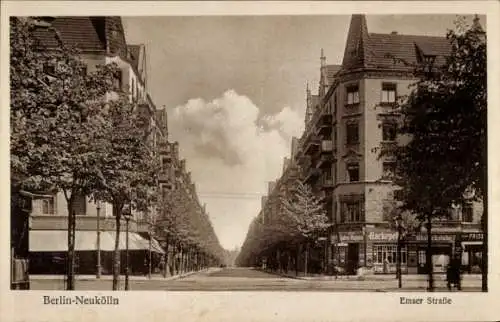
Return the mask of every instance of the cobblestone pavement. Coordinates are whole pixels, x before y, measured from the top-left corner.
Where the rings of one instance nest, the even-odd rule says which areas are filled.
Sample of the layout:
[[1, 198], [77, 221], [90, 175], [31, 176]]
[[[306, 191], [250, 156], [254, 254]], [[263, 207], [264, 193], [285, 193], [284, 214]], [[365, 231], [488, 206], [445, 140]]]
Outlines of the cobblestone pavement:
[[[130, 280], [130, 290], [173, 291], [325, 291], [334, 292], [338, 291], [393, 292], [425, 292], [428, 283], [425, 279], [403, 281], [403, 288], [398, 290], [397, 279], [369, 280], [308, 280], [284, 277], [257, 270], [246, 268], [228, 268], [224, 269], [213, 269], [182, 277], [162, 279], [161, 277], [155, 277], [151, 279], [143, 278], [134, 278]], [[78, 279], [76, 283], [76, 290], [111, 290], [112, 281], [108, 279]], [[60, 279], [40, 278], [33, 277], [31, 283], [31, 289], [38, 290], [64, 290], [64, 281]], [[480, 292], [481, 279], [464, 279], [462, 286], [462, 291], [469, 292]], [[446, 281], [438, 278], [435, 283], [436, 292], [446, 292]], [[125, 284], [121, 281], [121, 288]]]

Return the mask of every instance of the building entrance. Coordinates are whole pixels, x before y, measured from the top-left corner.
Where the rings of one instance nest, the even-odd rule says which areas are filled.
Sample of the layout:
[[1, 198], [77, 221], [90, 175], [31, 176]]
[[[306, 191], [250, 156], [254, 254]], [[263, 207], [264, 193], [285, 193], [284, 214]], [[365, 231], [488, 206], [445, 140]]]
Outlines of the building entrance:
[[348, 243], [347, 256], [347, 272], [350, 274], [356, 274], [356, 271], [359, 265], [359, 248], [360, 248], [358, 243], [350, 243], [349, 245]]

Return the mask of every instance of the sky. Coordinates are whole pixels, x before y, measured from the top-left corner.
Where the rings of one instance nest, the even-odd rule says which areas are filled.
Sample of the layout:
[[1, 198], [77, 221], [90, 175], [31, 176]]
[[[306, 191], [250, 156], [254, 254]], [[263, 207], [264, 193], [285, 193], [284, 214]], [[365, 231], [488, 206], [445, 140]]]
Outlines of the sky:
[[[167, 107], [170, 140], [179, 141], [181, 157], [187, 160], [187, 168], [192, 174], [201, 202], [206, 203], [208, 212], [221, 245], [228, 250], [241, 246], [245, 238], [250, 222], [260, 212], [261, 198], [267, 191], [267, 183], [280, 177], [284, 156], [289, 156], [292, 136], [301, 136], [304, 126], [306, 87], [307, 82], [314, 94], [318, 86], [321, 47], [325, 53], [327, 64], [341, 64], [351, 15], [319, 16], [251, 16], [123, 17], [123, 23], [128, 44], [146, 44], [149, 92], [157, 107]], [[374, 16], [367, 15], [368, 32], [430, 35], [443, 36], [454, 26], [455, 15], [400, 15]]]

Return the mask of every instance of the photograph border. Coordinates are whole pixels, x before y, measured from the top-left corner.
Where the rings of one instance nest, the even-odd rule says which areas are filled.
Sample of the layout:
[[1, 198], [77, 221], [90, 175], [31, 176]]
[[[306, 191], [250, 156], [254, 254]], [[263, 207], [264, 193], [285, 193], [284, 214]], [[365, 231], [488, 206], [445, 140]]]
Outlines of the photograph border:
[[[489, 230], [489, 291], [485, 293], [389, 293], [347, 292], [269, 292], [265, 291], [205, 292], [184, 291], [180, 292], [145, 291], [123, 292], [99, 291], [74, 291], [70, 293], [79, 296], [113, 296], [119, 299], [119, 305], [89, 305], [85, 306], [67, 305], [44, 305], [43, 296], [68, 296], [68, 292], [52, 291], [11, 291], [10, 286], [9, 218], [10, 208], [9, 188], [5, 186], [1, 189], [0, 202], [2, 209], [0, 253], [4, 254], [0, 263], [0, 313], [10, 321], [27, 321], [106, 320], [131, 321], [140, 320], [165, 321], [272, 321], [387, 320], [464, 321], [493, 320], [499, 318], [498, 309], [500, 255], [493, 250], [500, 249], [500, 239], [495, 227], [500, 227], [500, 220], [492, 214], [500, 207], [500, 194], [494, 182], [500, 177], [498, 154], [495, 144], [496, 124], [500, 124], [500, 114], [498, 109], [489, 109], [488, 116], [488, 134]], [[488, 36], [488, 107], [499, 106], [500, 44], [500, 4], [496, 1], [376, 1], [308, 2], [236, 1], [206, 2], [184, 1], [175, 2], [151, 1], [73, 1], [4, 1], [1, 5], [1, 91], [0, 96], [2, 104], [1, 114], [0, 167], [4, 178], [9, 177], [9, 118], [8, 114], [9, 98], [9, 71], [8, 16], [85, 15], [154, 16], [213, 15], [346, 15], [356, 13], [379, 14], [483, 14], [487, 16], [486, 28]], [[449, 297], [453, 303], [445, 305], [400, 305], [401, 296], [425, 299], [430, 296], [437, 298]]]

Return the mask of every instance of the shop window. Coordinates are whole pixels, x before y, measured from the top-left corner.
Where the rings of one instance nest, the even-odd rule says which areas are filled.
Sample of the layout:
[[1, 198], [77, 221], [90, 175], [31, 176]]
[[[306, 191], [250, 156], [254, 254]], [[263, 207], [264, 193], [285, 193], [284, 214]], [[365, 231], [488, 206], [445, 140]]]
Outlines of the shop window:
[[351, 163], [347, 165], [348, 183], [349, 182], [358, 182], [359, 180], [359, 164], [357, 163]]
[[45, 214], [54, 214], [55, 212], [54, 198], [45, 198], [47, 199], [42, 199], [42, 213]]
[[347, 124], [346, 125], [346, 141], [347, 145], [359, 144], [359, 125], [356, 123], [349, 123]]
[[473, 222], [473, 207], [472, 203], [464, 203], [462, 206], [462, 222], [466, 222], [468, 223]]
[[394, 83], [383, 83], [382, 85], [381, 98], [381, 103], [384, 104], [392, 104], [396, 103], [396, 84]]
[[382, 140], [385, 141], [394, 141], [396, 140], [397, 132], [397, 128], [396, 123], [392, 122], [386, 122], [382, 124]]
[[[397, 263], [397, 245], [373, 245], [373, 256], [375, 264], [384, 264], [387, 259], [388, 264], [393, 264]], [[401, 249], [401, 263], [406, 265], [407, 261], [407, 254], [406, 247], [402, 246]]]
[[359, 104], [360, 100], [359, 95], [359, 87], [356, 83], [356, 85], [350, 85], [346, 87], [346, 105], [352, 105]]

